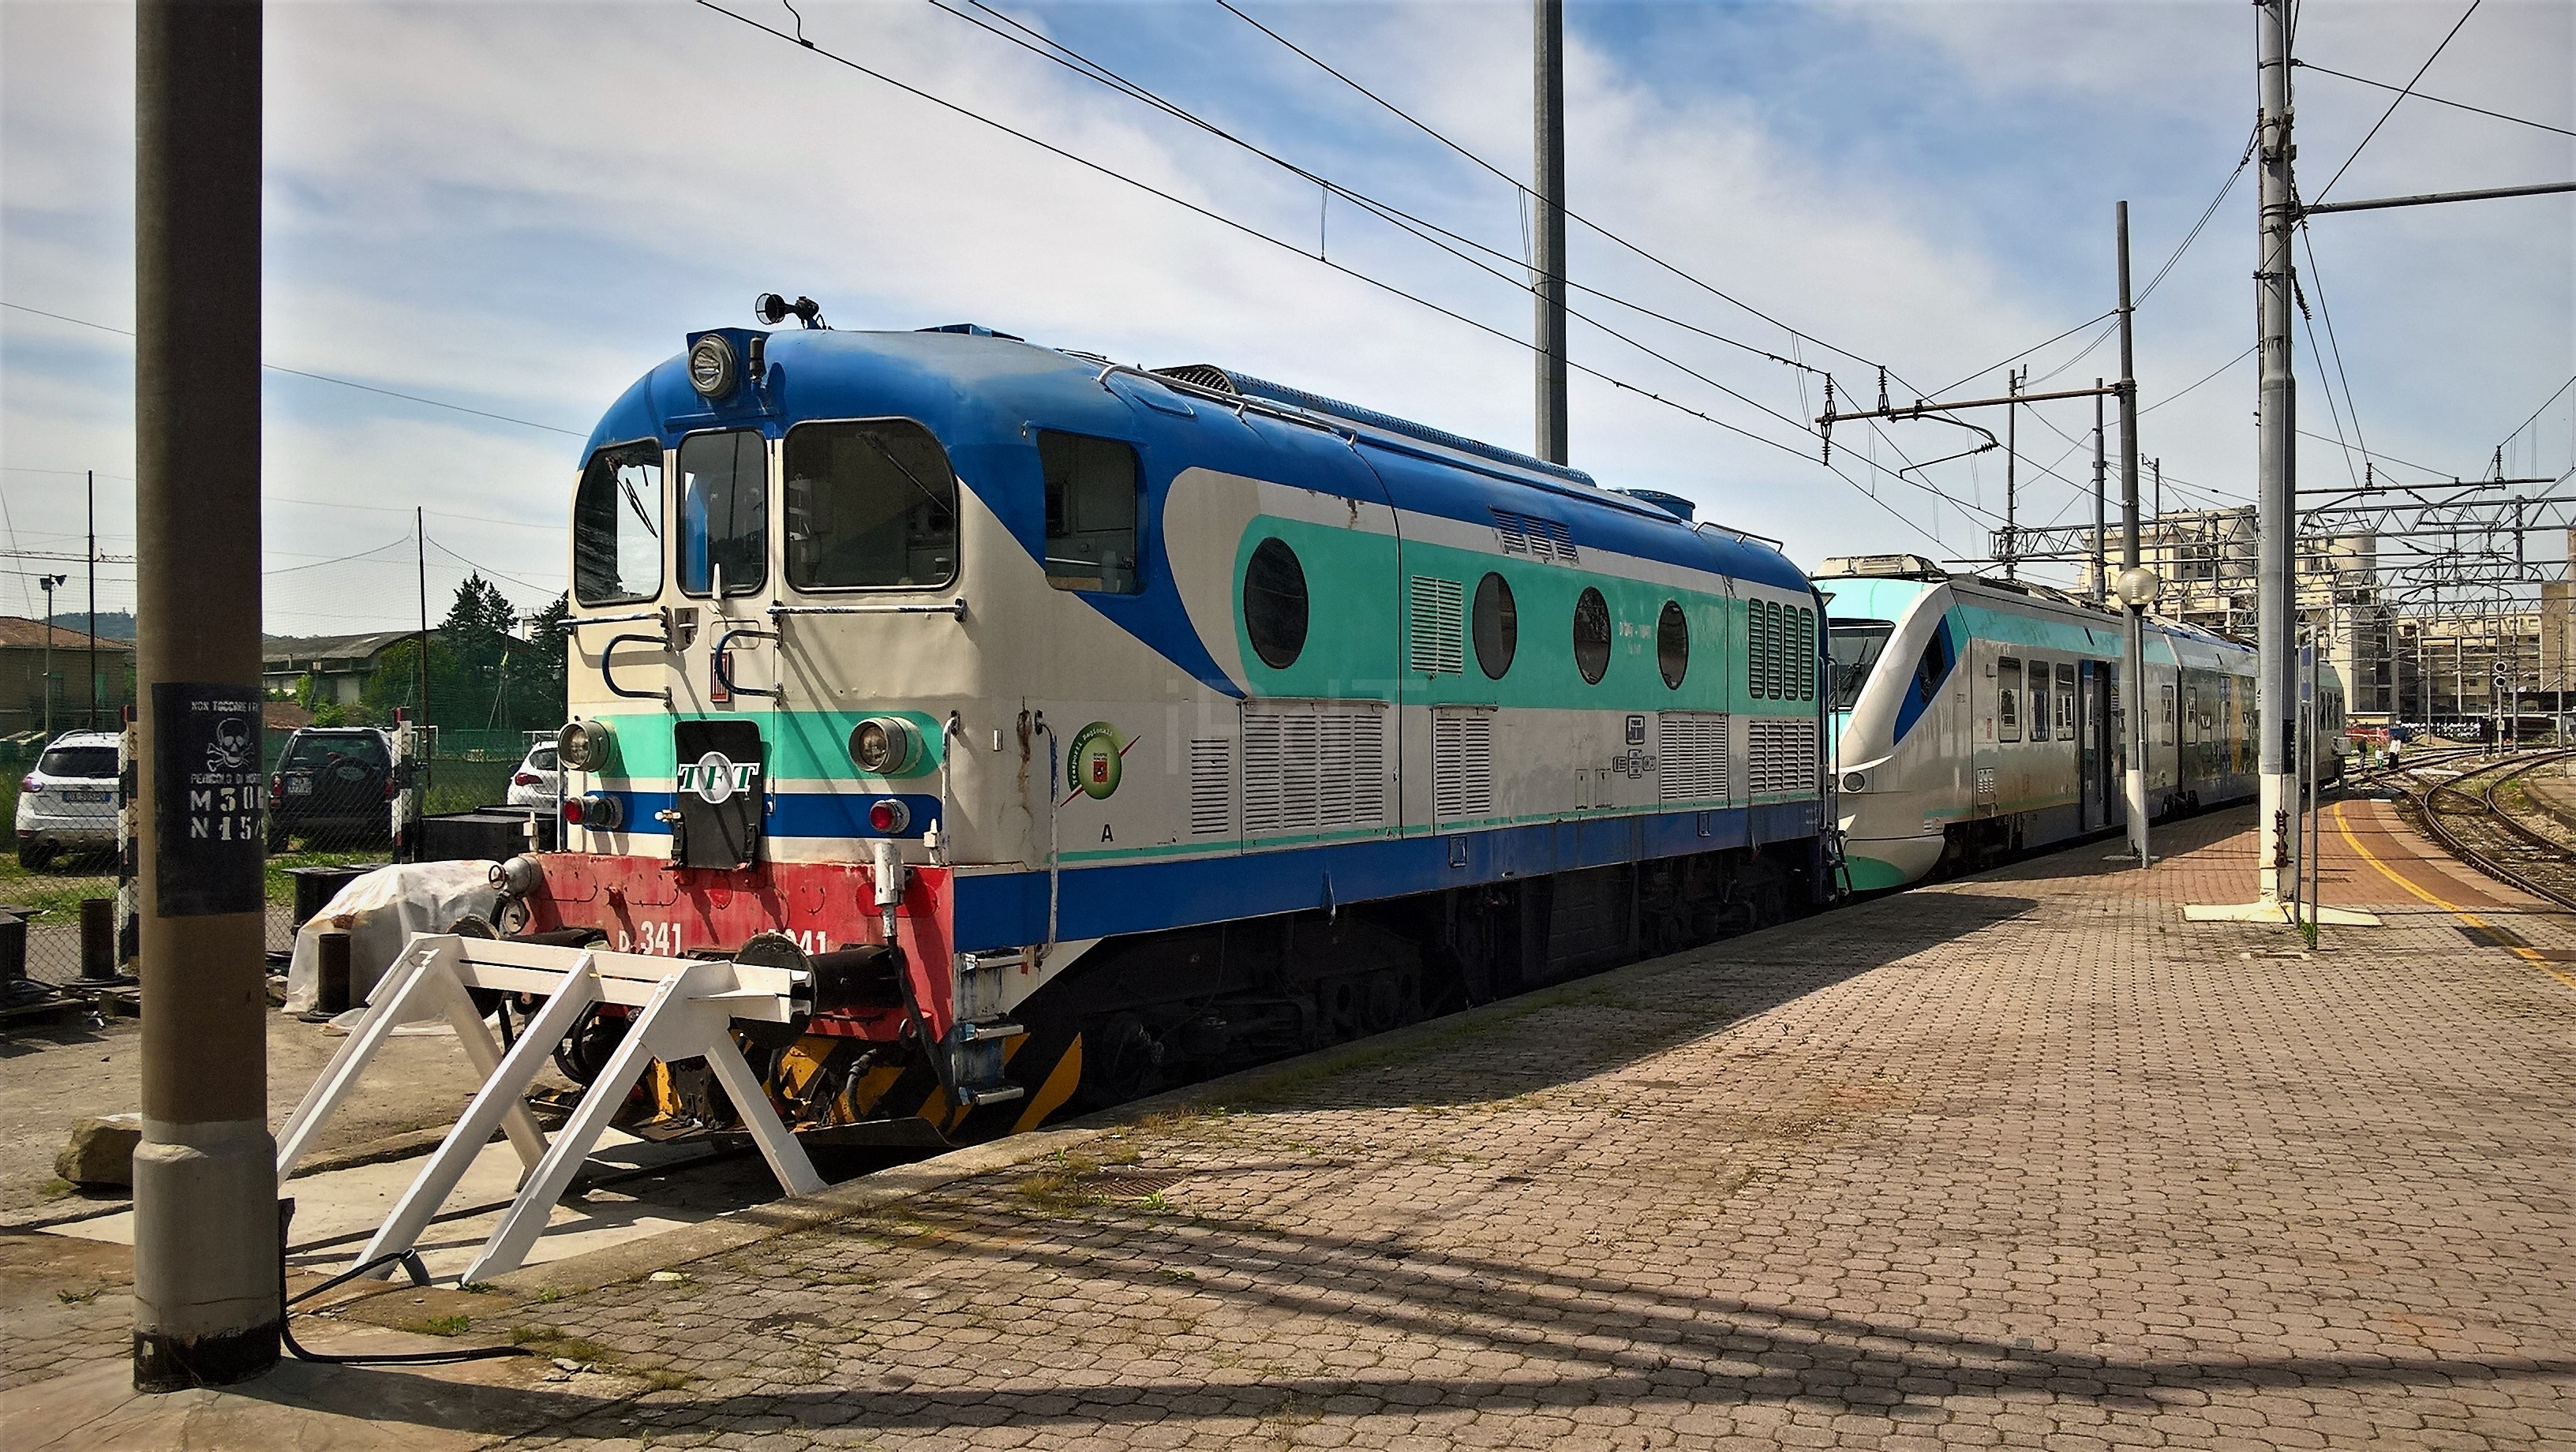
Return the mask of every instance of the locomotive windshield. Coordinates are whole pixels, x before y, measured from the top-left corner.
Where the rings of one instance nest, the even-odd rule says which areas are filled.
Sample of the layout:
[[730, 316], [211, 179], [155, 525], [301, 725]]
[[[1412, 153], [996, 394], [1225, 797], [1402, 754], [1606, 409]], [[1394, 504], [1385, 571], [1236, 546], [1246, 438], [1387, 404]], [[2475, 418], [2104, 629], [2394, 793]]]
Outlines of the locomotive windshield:
[[679, 584], [684, 593], [705, 595], [719, 574], [725, 595], [751, 594], [767, 584], [767, 454], [765, 440], [754, 430], [692, 435], [683, 442], [677, 458], [682, 479]]
[[1829, 647], [1833, 676], [1832, 709], [1836, 712], [1850, 711], [1893, 632], [1893, 623], [1886, 621], [1838, 618], [1829, 620]]
[[659, 444], [649, 441], [605, 447], [592, 457], [579, 484], [573, 513], [575, 597], [585, 606], [648, 600], [660, 592], [663, 566], [660, 527], [663, 511], [663, 456]]
[[788, 581], [799, 589], [941, 586], [956, 578], [958, 485], [941, 446], [924, 427], [904, 420], [871, 422], [804, 424], [789, 431], [785, 447]]

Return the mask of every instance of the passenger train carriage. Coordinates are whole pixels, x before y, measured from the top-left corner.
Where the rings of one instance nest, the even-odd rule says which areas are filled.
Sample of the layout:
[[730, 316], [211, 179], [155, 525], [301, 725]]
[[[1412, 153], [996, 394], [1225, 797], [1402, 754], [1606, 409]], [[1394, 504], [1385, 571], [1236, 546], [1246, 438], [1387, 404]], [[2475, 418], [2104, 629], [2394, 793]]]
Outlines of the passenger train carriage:
[[[1147, 372], [966, 327], [910, 333], [711, 330], [628, 389], [592, 435], [573, 507], [574, 634], [563, 847], [504, 865], [520, 930], [665, 955], [715, 954], [812, 969], [830, 988], [828, 1008], [752, 1057], [791, 1125], [864, 1137], [974, 1138], [1705, 938], [1798, 912], [1828, 892], [1822, 605], [1807, 579], [1768, 543], [1688, 520], [1684, 501], [1604, 490], [1582, 473], [1210, 366]], [[665, 1109], [722, 1111], [684, 1065], [664, 1067]], [[616, 1022], [593, 1021], [569, 1047], [593, 1065]]]
[[[1881, 556], [1825, 561], [1816, 577], [1829, 611], [1833, 755], [1849, 885], [1861, 892], [1903, 886], [1931, 874], [2125, 825], [2126, 740], [2122, 616], [2047, 587], [1949, 575], [1919, 556]], [[2147, 800], [2151, 818], [2255, 797], [2257, 764], [2255, 651], [2240, 641], [2151, 616], [2145, 630]], [[2344, 699], [2339, 677], [2328, 665], [2319, 671], [2319, 740], [2340, 739]]]

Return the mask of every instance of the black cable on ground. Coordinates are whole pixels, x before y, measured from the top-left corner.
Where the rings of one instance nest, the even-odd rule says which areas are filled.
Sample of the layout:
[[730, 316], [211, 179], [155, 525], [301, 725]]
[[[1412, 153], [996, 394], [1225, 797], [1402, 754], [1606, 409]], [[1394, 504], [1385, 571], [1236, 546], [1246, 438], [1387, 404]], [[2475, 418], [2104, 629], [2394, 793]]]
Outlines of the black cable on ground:
[[427, 1287], [431, 1280], [416, 1250], [408, 1249], [374, 1257], [292, 1297], [285, 1293], [285, 1249], [295, 1201], [290, 1198], [279, 1201], [281, 1339], [284, 1349], [297, 1359], [318, 1364], [350, 1366], [443, 1364], [539, 1354], [529, 1348], [513, 1345], [409, 1353], [337, 1354], [313, 1352], [297, 1342], [291, 1327], [296, 1305], [391, 1264], [401, 1263], [415, 1286]]

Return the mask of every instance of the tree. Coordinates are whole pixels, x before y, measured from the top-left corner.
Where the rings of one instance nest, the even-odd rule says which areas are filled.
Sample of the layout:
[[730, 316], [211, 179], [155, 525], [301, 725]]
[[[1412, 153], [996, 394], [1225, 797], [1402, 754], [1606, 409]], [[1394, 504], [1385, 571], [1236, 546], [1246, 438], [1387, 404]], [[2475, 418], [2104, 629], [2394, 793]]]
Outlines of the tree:
[[569, 640], [569, 592], [560, 594], [543, 609], [526, 617], [524, 628], [528, 644], [523, 658], [514, 660], [510, 670], [513, 696], [520, 726], [553, 726], [565, 720], [568, 711], [566, 681]]

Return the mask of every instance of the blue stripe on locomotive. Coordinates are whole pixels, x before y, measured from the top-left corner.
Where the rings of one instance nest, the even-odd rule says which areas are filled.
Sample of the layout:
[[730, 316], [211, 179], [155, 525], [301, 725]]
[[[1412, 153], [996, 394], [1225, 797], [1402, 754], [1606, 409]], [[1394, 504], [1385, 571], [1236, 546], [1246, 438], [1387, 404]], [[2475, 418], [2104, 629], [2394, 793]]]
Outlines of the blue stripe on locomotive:
[[[851, 333], [815, 330], [765, 334], [768, 386], [711, 406], [689, 385], [684, 354], [660, 363], [607, 410], [585, 449], [651, 437], [672, 448], [689, 432], [752, 427], [773, 439], [803, 420], [904, 416], [928, 426], [945, 447], [956, 470], [1036, 561], [1044, 549], [1043, 482], [1032, 426], [1121, 440], [1137, 446], [1147, 476], [1140, 594], [1070, 596], [1213, 690], [1238, 697], [1247, 693], [1210, 658], [1176, 591], [1163, 549], [1160, 519], [1173, 479], [1187, 468], [1200, 467], [1490, 527], [1494, 507], [1542, 513], [1567, 525], [1577, 549], [1612, 552], [1802, 592], [1811, 588], [1802, 571], [1773, 549], [1723, 534], [1698, 532], [1660, 509], [1502, 464], [1480, 465], [1414, 446], [1398, 436], [1362, 432], [1354, 445], [1341, 435], [1226, 409], [1124, 374], [1099, 382], [1100, 364], [1008, 339], [947, 332]], [[727, 329], [739, 347], [753, 333]]]

